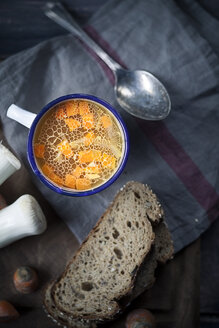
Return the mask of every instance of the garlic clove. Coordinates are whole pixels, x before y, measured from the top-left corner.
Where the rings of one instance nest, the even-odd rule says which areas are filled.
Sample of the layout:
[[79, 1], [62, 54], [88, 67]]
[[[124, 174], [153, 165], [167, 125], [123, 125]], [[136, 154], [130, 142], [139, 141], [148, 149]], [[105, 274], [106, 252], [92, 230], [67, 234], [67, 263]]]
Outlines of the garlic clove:
[[17, 199], [13, 204], [4, 208], [0, 211], [0, 248], [5, 246], [17, 240], [27, 236], [41, 234], [46, 230], [47, 224], [46, 219], [39, 204], [33, 196], [26, 194]]
[[7, 149], [0, 141], [0, 186], [6, 180], [16, 171], [20, 169], [21, 165], [20, 161], [15, 157], [9, 149]]

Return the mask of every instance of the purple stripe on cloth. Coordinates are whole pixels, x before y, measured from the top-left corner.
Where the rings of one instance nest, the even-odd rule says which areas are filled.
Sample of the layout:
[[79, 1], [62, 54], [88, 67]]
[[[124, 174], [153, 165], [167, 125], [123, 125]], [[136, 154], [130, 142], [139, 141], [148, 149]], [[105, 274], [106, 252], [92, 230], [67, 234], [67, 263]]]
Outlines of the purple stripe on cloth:
[[198, 167], [170, 132], [166, 126], [163, 121], [155, 122], [147, 122], [137, 119], [138, 123], [141, 127], [143, 131], [153, 144], [158, 152], [173, 170], [177, 176], [183, 183], [196, 200], [206, 211], [208, 215], [210, 221], [212, 221], [218, 217], [219, 213], [219, 198], [215, 190], [212, 186], [207, 180]]
[[[98, 57], [94, 51], [86, 45], [83, 41], [79, 40], [82, 43], [89, 53], [93, 56], [103, 69], [109, 80], [114, 86], [115, 82], [115, 78], [113, 72], [111, 70], [100, 57]], [[93, 30], [94, 31], [90, 26], [88, 26], [84, 28], [84, 30], [94, 38], [92, 35], [91, 31]]]
[[[207, 180], [198, 167], [171, 133], [163, 121], [152, 122], [136, 119], [137, 122], [144, 133], [154, 146], [160, 155], [162, 157], [175, 173], [177, 177], [181, 180], [187, 189], [207, 213], [209, 219], [212, 223], [219, 215], [219, 197], [216, 191], [213, 187]], [[93, 27], [87, 25], [86, 31], [103, 49], [123, 67], [127, 68], [118, 55], [111, 47], [97, 32]], [[114, 80], [112, 80], [112, 72], [109, 73], [109, 68], [98, 56], [98, 61], [112, 84], [114, 84]], [[94, 53], [90, 51], [97, 59], [97, 57]]]

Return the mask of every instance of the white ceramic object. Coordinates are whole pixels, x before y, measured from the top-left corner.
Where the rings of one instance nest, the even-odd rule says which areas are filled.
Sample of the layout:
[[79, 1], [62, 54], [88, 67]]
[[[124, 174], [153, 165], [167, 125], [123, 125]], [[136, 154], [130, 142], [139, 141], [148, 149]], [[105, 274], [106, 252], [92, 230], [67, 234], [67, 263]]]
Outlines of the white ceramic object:
[[0, 185], [7, 179], [16, 171], [20, 169], [21, 165], [20, 161], [12, 154], [10, 150], [5, 147], [1, 142], [0, 145]]
[[5, 246], [17, 240], [27, 236], [36, 235], [43, 233], [46, 229], [47, 225], [46, 219], [43, 213], [41, 208], [36, 200], [33, 196], [26, 194], [17, 199], [14, 203], [6, 207], [0, 211], [0, 248]]
[[30, 128], [33, 122], [33, 121], [37, 115], [34, 113], [33, 113], [21, 108], [18, 106], [14, 104], [11, 104], [7, 111], [7, 117], [8, 117], [14, 120], [27, 127], [28, 128]]

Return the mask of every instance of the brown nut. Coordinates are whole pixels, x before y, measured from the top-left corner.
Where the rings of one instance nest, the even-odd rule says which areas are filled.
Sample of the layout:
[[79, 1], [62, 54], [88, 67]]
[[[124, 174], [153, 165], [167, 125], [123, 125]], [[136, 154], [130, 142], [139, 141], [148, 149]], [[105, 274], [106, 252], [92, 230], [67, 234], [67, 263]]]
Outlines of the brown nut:
[[22, 266], [17, 269], [14, 274], [13, 279], [15, 287], [17, 290], [18, 291], [25, 294], [28, 294], [34, 291], [38, 286], [38, 278], [37, 274], [34, 269], [31, 268], [27, 266]]
[[3, 196], [0, 194], [0, 210], [6, 207], [7, 205], [7, 204]]
[[145, 309], [138, 309], [131, 311], [128, 315], [126, 319], [126, 328], [154, 328], [156, 327], [155, 318], [151, 312]]
[[8, 321], [13, 320], [19, 317], [19, 314], [13, 305], [7, 301], [3, 300], [0, 300], [0, 322], [4, 322]]

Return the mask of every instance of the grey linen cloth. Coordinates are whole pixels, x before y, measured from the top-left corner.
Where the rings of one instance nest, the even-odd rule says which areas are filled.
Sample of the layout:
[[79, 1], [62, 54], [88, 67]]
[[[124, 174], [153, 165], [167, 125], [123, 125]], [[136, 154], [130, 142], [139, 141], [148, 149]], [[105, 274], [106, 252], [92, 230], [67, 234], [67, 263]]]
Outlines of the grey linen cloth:
[[[81, 243], [113, 199], [118, 190], [129, 180], [134, 180], [149, 184], [158, 196], [166, 214], [166, 219], [173, 238], [176, 252], [200, 236], [219, 215], [219, 142], [218, 80], [219, 60], [207, 40], [198, 32], [191, 19], [171, 0], [126, 0], [120, 1], [112, 0], [100, 9], [92, 18], [86, 28], [87, 32], [113, 57], [125, 67], [132, 69], [146, 69], [159, 78], [168, 89], [172, 103], [172, 111], [168, 118], [161, 122], [149, 122], [136, 119], [123, 111], [116, 102], [113, 89], [113, 77], [107, 66], [70, 35], [49, 40], [9, 58], [0, 65], [0, 81], [1, 121], [4, 134], [10, 146], [29, 169], [30, 176], [41, 192], [76, 236]], [[8, 106], [13, 103], [36, 113], [51, 100], [69, 93], [88, 93], [103, 98], [115, 107], [124, 119], [130, 135], [130, 156], [124, 171], [117, 181], [107, 189], [92, 196], [77, 198], [59, 195], [47, 188], [34, 176], [27, 162], [26, 152], [28, 129], [7, 118], [6, 113]]]

